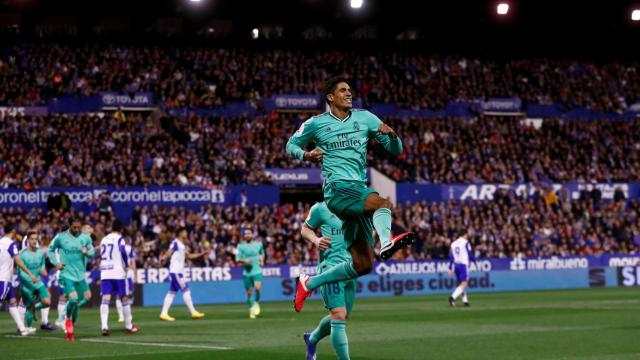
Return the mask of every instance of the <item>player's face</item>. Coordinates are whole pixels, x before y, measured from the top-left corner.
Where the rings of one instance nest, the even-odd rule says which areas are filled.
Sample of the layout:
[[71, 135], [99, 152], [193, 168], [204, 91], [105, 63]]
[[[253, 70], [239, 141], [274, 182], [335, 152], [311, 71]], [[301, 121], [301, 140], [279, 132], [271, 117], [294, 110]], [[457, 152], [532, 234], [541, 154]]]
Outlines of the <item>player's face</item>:
[[331, 102], [332, 100], [332, 105], [338, 108], [345, 109], [352, 109], [352, 92], [350, 86], [345, 82], [341, 82], [337, 84], [336, 88], [333, 93], [328, 95]]
[[33, 249], [37, 248], [38, 244], [38, 238], [36, 234], [34, 234], [30, 236], [28, 240], [30, 249]]
[[73, 236], [77, 236], [80, 232], [82, 225], [80, 222], [74, 221], [71, 225], [69, 230], [70, 232]]
[[253, 234], [252, 230], [245, 230], [244, 233], [244, 240], [249, 241], [253, 238]]
[[92, 235], [93, 233], [93, 228], [89, 225], [83, 225], [81, 231], [84, 233], [88, 235]]
[[179, 239], [184, 242], [188, 237], [188, 232], [185, 230], [181, 231], [178, 234]]

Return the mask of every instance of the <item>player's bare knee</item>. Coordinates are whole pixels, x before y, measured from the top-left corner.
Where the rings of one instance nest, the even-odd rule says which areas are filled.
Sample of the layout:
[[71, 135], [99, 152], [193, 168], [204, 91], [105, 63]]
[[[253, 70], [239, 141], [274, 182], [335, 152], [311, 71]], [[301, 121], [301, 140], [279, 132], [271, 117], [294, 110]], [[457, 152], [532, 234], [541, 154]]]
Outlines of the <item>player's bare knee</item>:
[[107, 302], [111, 300], [111, 296], [109, 295], [103, 295], [102, 297], [102, 301], [107, 301]]
[[48, 307], [51, 303], [49, 298], [45, 298], [41, 300], [42, 303], [44, 307]]
[[345, 308], [333, 308], [335, 309], [331, 309], [331, 319], [334, 320], [342, 320], [342, 321], [346, 320], [347, 316], [347, 313]]

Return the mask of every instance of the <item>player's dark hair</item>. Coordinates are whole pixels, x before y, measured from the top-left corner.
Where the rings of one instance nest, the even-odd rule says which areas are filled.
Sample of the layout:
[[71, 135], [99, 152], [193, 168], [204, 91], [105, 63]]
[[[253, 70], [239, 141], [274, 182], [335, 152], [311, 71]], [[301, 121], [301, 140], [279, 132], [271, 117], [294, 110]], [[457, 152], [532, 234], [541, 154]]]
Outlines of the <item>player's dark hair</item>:
[[187, 228], [183, 226], [182, 227], [178, 227], [176, 231], [176, 235], [178, 235], [183, 231], [187, 231]]
[[31, 237], [33, 235], [38, 235], [38, 234], [35, 230], [31, 230], [29, 231], [28, 231], [27, 235], [27, 239]]
[[342, 82], [349, 83], [348, 79], [345, 78], [341, 76], [335, 76], [326, 80], [323, 89], [322, 95], [325, 101], [328, 105], [330, 105], [329, 101], [327, 99], [327, 95], [329, 94], [333, 94], [333, 93], [336, 89], [338, 84]]
[[4, 233], [7, 234], [8, 234], [15, 230], [16, 227], [14, 223], [11, 223], [9, 222], [4, 225]]
[[122, 233], [124, 228], [123, 224], [122, 223], [119, 219], [115, 219], [112, 224], [112, 231]]
[[74, 222], [78, 222], [82, 224], [83, 220], [83, 219], [78, 216], [72, 215], [74, 216], [70, 216], [68, 221], [68, 225], [71, 226]]

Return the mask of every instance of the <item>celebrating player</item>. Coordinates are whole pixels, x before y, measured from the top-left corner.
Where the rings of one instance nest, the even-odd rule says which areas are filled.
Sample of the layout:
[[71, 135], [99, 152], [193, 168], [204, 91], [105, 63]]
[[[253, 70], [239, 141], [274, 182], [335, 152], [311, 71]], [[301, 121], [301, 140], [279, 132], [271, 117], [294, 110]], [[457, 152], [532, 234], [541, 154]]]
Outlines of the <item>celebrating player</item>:
[[110, 335], [108, 324], [109, 306], [111, 298], [111, 294], [116, 293], [122, 301], [123, 314], [126, 332], [132, 334], [138, 332], [139, 328], [132, 324], [132, 317], [131, 306], [129, 302], [126, 277], [129, 267], [129, 254], [125, 246], [125, 241], [123, 235], [123, 224], [118, 220], [114, 220], [112, 227], [112, 232], [106, 236], [101, 240], [100, 247], [101, 260], [100, 265], [101, 292], [102, 300], [100, 310], [100, 314], [102, 326], [102, 335], [106, 336]]
[[[78, 317], [79, 307], [91, 300], [91, 292], [85, 279], [85, 275], [87, 260], [94, 256], [95, 253], [90, 236], [81, 232], [82, 221], [78, 218], [71, 217], [69, 221], [69, 229], [56, 235], [49, 246], [48, 252], [50, 261], [60, 270], [59, 283], [67, 298], [65, 329], [66, 336], [68, 341], [74, 341], [74, 325]], [[59, 250], [59, 261], [56, 255], [56, 250]]]
[[466, 288], [467, 290], [469, 275], [469, 262], [471, 261], [475, 262], [475, 257], [471, 249], [469, 241], [467, 240], [468, 232], [464, 232], [460, 237], [451, 243], [449, 256], [450, 260], [449, 268], [454, 270], [449, 270], [449, 276], [452, 276], [454, 271], [459, 285], [449, 297], [449, 303], [451, 307], [455, 307], [457, 297], [461, 294], [463, 295], [462, 300], [465, 307], [469, 307], [470, 305], [468, 301]]
[[[242, 240], [237, 248], [236, 261], [243, 264], [243, 278], [247, 296], [247, 302], [249, 309], [250, 318], [255, 319], [260, 313], [260, 308], [259, 303], [262, 284], [262, 266], [264, 263], [264, 250], [262, 242], [253, 237], [253, 230], [246, 228], [244, 231]], [[255, 302], [252, 298], [253, 287], [255, 290]]]
[[[339, 359], [349, 359], [348, 340], [346, 332], [346, 319], [352, 310], [355, 298], [356, 280], [347, 280], [339, 283], [328, 283], [321, 286], [320, 290], [326, 308], [330, 310], [330, 315], [323, 318], [313, 332], [304, 334], [304, 338], [307, 348], [307, 360], [315, 360], [316, 356], [317, 343], [323, 338], [330, 335], [334, 349]], [[329, 210], [324, 202], [313, 205], [301, 230], [303, 238], [315, 244], [320, 250], [320, 259], [317, 270], [318, 274], [322, 274], [333, 266], [351, 260], [351, 255], [347, 248], [347, 244], [344, 240], [343, 231], [343, 221]], [[322, 237], [317, 236], [315, 231], [320, 228]]]
[[168, 312], [175, 296], [176, 292], [182, 291], [183, 300], [190, 312], [193, 319], [203, 318], [205, 314], [199, 312], [194, 308], [190, 290], [184, 276], [185, 258], [196, 259], [205, 255], [207, 253], [191, 254], [187, 254], [185, 243], [188, 241], [188, 233], [186, 228], [182, 227], [177, 230], [176, 237], [172, 242], [169, 249], [165, 255], [159, 261], [163, 262], [170, 257], [170, 266], [169, 270], [171, 283], [170, 288], [165, 298], [160, 317], [161, 320], [168, 321], [175, 321], [175, 318], [169, 316]]
[[[330, 108], [328, 112], [313, 117], [303, 123], [296, 133], [291, 136], [286, 147], [288, 153], [295, 158], [322, 163], [324, 200], [328, 209], [344, 221], [344, 236], [350, 247], [352, 259], [336, 265], [319, 275], [312, 277], [303, 274], [299, 277], [295, 296], [294, 307], [296, 311], [301, 311], [305, 300], [313, 290], [324, 284], [352, 279], [370, 272], [373, 266], [374, 256], [373, 227], [379, 235], [381, 246], [380, 257], [387, 260], [398, 250], [414, 242], [415, 235], [409, 231], [391, 239], [392, 203], [388, 200], [383, 198], [373, 189], [367, 188], [366, 161], [369, 138], [373, 137], [379, 142], [393, 155], [400, 155], [402, 151], [402, 142], [392, 128], [385, 124], [375, 115], [365, 110], [352, 109], [352, 93], [348, 82], [344, 79], [337, 77], [327, 80], [323, 93], [326, 101]], [[301, 147], [312, 141], [318, 146], [313, 150], [306, 153]]]

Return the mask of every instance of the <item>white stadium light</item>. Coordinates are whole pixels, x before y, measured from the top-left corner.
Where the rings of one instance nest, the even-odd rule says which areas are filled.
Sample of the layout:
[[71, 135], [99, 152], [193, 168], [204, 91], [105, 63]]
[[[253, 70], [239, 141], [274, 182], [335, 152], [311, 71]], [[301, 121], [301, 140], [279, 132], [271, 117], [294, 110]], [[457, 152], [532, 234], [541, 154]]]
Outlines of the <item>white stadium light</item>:
[[257, 39], [259, 36], [259, 30], [256, 28], [254, 28], [251, 33], [253, 39]]
[[201, 0], [189, 0], [189, 1], [194, 3], [201, 2]]
[[636, 9], [632, 11], [631, 15], [631, 19], [634, 21], [640, 21], [640, 9]]
[[501, 3], [497, 5], [497, 13], [500, 15], [505, 15], [508, 13], [509, 9], [509, 4], [505, 3]]
[[351, 8], [358, 9], [362, 7], [363, 3], [364, 0], [350, 0], [350, 4]]

